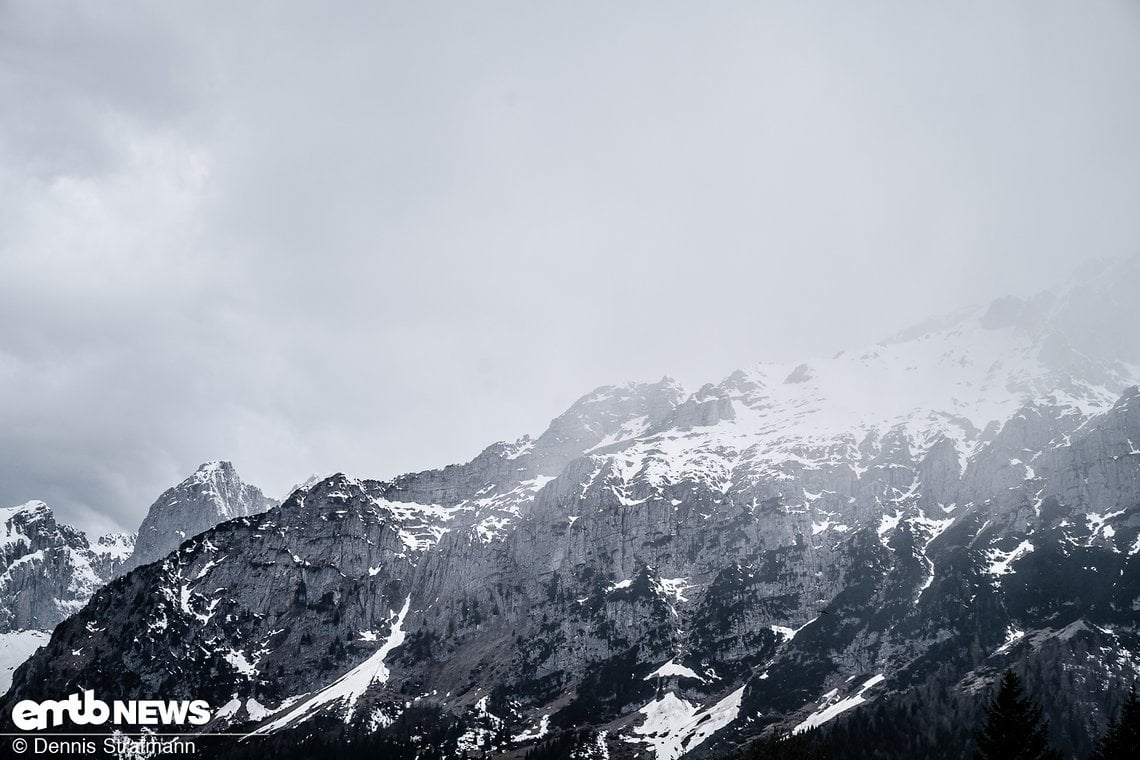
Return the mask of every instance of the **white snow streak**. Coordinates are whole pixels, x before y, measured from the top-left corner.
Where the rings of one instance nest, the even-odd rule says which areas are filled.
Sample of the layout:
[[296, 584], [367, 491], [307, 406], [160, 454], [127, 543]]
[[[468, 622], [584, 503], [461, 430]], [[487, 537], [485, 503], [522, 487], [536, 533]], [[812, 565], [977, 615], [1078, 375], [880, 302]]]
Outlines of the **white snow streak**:
[[39, 647], [46, 645], [50, 638], [50, 632], [35, 630], [21, 630], [12, 632], [0, 633], [0, 695], [7, 691], [11, 683], [12, 675], [15, 669], [29, 658]]
[[687, 667], [670, 660], [653, 672], [646, 676], [643, 680], [650, 680], [655, 678], [682, 677], [695, 679], [704, 682], [705, 679]]
[[322, 707], [337, 702], [345, 702], [343, 716], [346, 721], [351, 718], [356, 702], [373, 683], [386, 683], [391, 673], [384, 662], [388, 654], [404, 642], [405, 636], [402, 625], [410, 607], [410, 595], [398, 614], [385, 643], [370, 657], [288, 713], [257, 729], [253, 734], [263, 734], [278, 730], [294, 723], [310, 718]]
[[883, 674], [878, 674], [865, 682], [857, 693], [850, 697], [836, 701], [833, 701], [838, 691], [833, 690], [824, 696], [824, 704], [815, 712], [804, 721], [795, 727], [792, 733], [799, 733], [826, 723], [842, 713], [853, 708], [866, 701], [864, 692], [886, 679]]
[[995, 576], [1001, 576], [1012, 572], [1010, 565], [1019, 558], [1033, 551], [1034, 547], [1028, 540], [1024, 540], [1010, 552], [1002, 552], [996, 549], [988, 551], [986, 555], [990, 563], [985, 571]]

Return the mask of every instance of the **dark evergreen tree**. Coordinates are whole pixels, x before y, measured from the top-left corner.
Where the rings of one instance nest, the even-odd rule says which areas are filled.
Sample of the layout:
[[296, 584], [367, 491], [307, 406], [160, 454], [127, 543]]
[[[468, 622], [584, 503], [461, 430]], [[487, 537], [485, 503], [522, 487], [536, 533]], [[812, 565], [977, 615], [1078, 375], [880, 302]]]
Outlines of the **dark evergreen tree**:
[[1140, 700], [1133, 686], [1117, 717], [1111, 721], [1105, 734], [1099, 741], [1090, 760], [1128, 760], [1140, 757]]
[[817, 731], [805, 732], [807, 733], [791, 734], [778, 733], [772, 737], [755, 741], [737, 756], [737, 760], [824, 760], [828, 757], [827, 748]]
[[549, 738], [528, 750], [522, 760], [570, 760], [574, 754], [574, 750], [586, 744], [590, 737], [589, 732], [584, 731], [564, 732]]
[[1024, 696], [1020, 678], [1010, 668], [1003, 676], [996, 696], [991, 704], [985, 709], [986, 719], [985, 724], [975, 737], [977, 748], [976, 759], [981, 760], [1061, 760], [1061, 754], [1049, 746], [1046, 726], [1041, 716], [1041, 709]]

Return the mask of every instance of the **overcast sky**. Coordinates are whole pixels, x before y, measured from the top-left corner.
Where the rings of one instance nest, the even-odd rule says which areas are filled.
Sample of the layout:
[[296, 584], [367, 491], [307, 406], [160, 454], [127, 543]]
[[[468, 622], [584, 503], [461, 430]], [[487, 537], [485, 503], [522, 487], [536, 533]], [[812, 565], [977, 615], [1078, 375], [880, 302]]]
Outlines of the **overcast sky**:
[[207, 459], [231, 458], [242, 475], [276, 497], [314, 471], [383, 477], [468, 459], [490, 442], [536, 432], [578, 397], [599, 384], [672, 375], [693, 388], [757, 361], [807, 358], [874, 341], [930, 314], [1051, 285], [1083, 260], [1140, 251], [1140, 5], [1134, 2], [774, 3], [104, 3], [0, 0], [0, 506], [43, 498], [67, 521], [89, 530], [135, 529], [151, 500]]

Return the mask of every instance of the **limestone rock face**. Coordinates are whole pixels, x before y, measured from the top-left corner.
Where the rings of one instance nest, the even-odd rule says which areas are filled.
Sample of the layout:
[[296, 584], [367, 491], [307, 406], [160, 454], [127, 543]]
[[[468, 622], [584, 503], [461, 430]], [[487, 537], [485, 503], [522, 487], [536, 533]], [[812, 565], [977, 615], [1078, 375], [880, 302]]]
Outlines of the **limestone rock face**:
[[109, 579], [117, 576], [122, 571], [135, 548], [136, 535], [124, 533], [109, 533], [99, 537], [91, 548], [96, 558], [94, 565], [96, 573], [102, 578]]
[[0, 510], [0, 633], [22, 630], [48, 631], [67, 616], [82, 608], [95, 590], [110, 579], [122, 564], [130, 550], [133, 538], [119, 534], [102, 536], [93, 547], [81, 531], [57, 522], [50, 508], [44, 502], [32, 501], [19, 506]]
[[176, 549], [184, 541], [226, 520], [261, 513], [276, 505], [277, 501], [264, 495], [258, 488], [243, 482], [230, 462], [219, 461], [202, 464], [195, 473], [181, 483], [167, 490], [153, 503], [139, 528], [133, 552], [123, 567], [123, 572], [160, 559]]

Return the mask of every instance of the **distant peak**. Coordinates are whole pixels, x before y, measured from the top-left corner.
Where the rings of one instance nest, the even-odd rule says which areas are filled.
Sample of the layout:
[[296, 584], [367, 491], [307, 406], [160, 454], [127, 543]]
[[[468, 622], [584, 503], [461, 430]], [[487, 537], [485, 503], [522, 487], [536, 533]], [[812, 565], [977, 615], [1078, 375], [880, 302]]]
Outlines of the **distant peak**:
[[220, 477], [226, 479], [236, 478], [236, 471], [232, 463], [227, 460], [217, 460], [203, 463], [199, 466], [195, 472], [189, 479], [196, 483], [202, 483], [218, 479]]
[[624, 397], [633, 394], [643, 395], [649, 393], [664, 391], [675, 391], [683, 386], [675, 379], [667, 375], [656, 382], [645, 382], [629, 381], [618, 384], [603, 385], [596, 388], [588, 394], [579, 399], [579, 403], [617, 397]]
[[200, 465], [196, 472], [203, 473], [213, 473], [222, 470], [233, 470], [234, 468], [232, 462], [225, 460], [216, 460], [206, 462]]
[[723, 389], [711, 383], [707, 383], [691, 396], [693, 400], [700, 401], [711, 399], [718, 399], [726, 397]]
[[7, 508], [0, 509], [0, 522], [6, 522], [19, 515], [34, 515], [38, 513], [42, 513], [51, 514], [51, 509], [46, 503], [40, 500], [30, 500], [22, 504]]
[[303, 481], [295, 484], [287, 490], [282, 501], [289, 498], [293, 494], [298, 491], [306, 491], [312, 488], [329, 477], [329, 473], [313, 473]]
[[344, 489], [352, 489], [363, 490], [364, 486], [360, 480], [352, 476], [342, 472], [336, 472], [322, 479], [313, 485], [310, 490], [316, 493], [328, 493], [334, 491], [340, 491]]
[[278, 501], [265, 496], [261, 489], [242, 481], [232, 463], [226, 460], [204, 462], [190, 477], [163, 492], [151, 506], [138, 531], [134, 551], [126, 567], [131, 568], [157, 560], [169, 553], [187, 538], [198, 534], [226, 520], [262, 513], [276, 505]]

